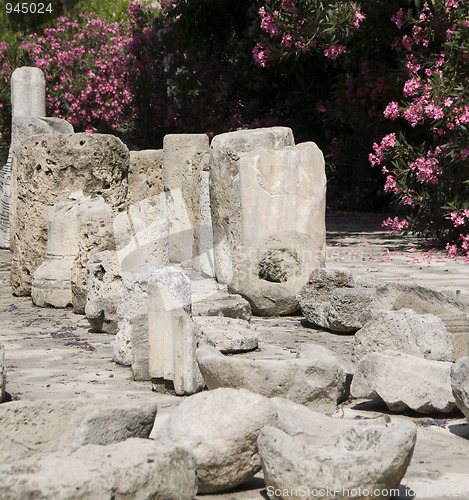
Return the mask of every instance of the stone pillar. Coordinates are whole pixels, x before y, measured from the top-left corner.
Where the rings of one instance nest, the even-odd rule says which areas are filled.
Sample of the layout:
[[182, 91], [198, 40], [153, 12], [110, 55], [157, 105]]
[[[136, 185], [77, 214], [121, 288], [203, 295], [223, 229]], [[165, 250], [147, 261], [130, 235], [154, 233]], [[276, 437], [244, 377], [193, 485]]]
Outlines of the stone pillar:
[[150, 353], [149, 360], [149, 372], [154, 388], [168, 387], [167, 382], [172, 382], [176, 395], [189, 395], [199, 391], [203, 388], [204, 382], [196, 360], [197, 339], [200, 335], [199, 328], [183, 308], [173, 305], [171, 296], [160, 283], [151, 283], [148, 288], [149, 305], [148, 316], [148, 336]]
[[13, 245], [10, 236], [14, 231], [11, 219], [12, 205], [15, 201], [17, 194], [15, 190], [15, 179], [12, 180], [12, 173], [14, 157], [17, 149], [22, 140], [33, 135], [65, 133], [74, 133], [73, 126], [64, 120], [57, 118], [46, 118], [45, 83], [44, 75], [39, 68], [31, 67], [22, 67], [17, 69], [12, 73], [11, 85], [12, 119], [10, 152], [7, 163], [0, 170], [0, 194], [1, 198], [0, 211], [0, 248], [9, 248]]
[[204, 134], [171, 134], [164, 137], [163, 146], [163, 187], [165, 194], [170, 226], [169, 245], [169, 258], [171, 262], [189, 265], [192, 263], [192, 257], [197, 254], [197, 245], [194, 230], [200, 223], [200, 188], [199, 184], [200, 172], [204, 167], [205, 156], [209, 149], [209, 138]]
[[312, 252], [318, 251], [325, 258], [326, 230], [325, 226], [326, 180], [324, 156], [315, 143], [307, 142], [293, 147], [288, 147], [278, 150], [268, 150], [262, 147], [240, 158], [239, 177], [241, 204], [241, 239], [243, 248], [247, 248], [264, 238], [280, 231], [294, 231], [308, 235], [315, 241], [315, 247]]
[[239, 131], [222, 134], [214, 137], [211, 144], [210, 175], [210, 199], [213, 229], [215, 269], [217, 280], [222, 283], [229, 283], [232, 277], [233, 267], [233, 256], [240, 249], [241, 241], [241, 232], [239, 214], [240, 204], [239, 181], [238, 174], [240, 158], [245, 154], [261, 146], [270, 149], [278, 149], [295, 145], [292, 130], [285, 127], [273, 127]]
[[0, 403], [1, 403], [5, 400], [6, 384], [6, 375], [5, 354], [4, 346], [0, 343]]
[[200, 270], [203, 275], [210, 277], [215, 277], [215, 270], [213, 246], [213, 233], [212, 220], [210, 206], [209, 179], [209, 173], [208, 169], [200, 172], [200, 224], [198, 230], [198, 252], [194, 264], [194, 268]]
[[127, 199], [129, 206], [133, 204], [154, 196], [161, 195], [162, 189], [163, 150], [144, 150], [140, 151], [130, 151], [130, 164], [128, 180], [129, 187]]
[[16, 295], [29, 295], [31, 291], [31, 279], [34, 272], [45, 259], [47, 248], [47, 229], [49, 217], [55, 203], [68, 200], [72, 194], [81, 193], [85, 196], [95, 197], [99, 196], [116, 210], [125, 208], [129, 162], [129, 152], [123, 143], [117, 138], [111, 135], [82, 133], [34, 136], [23, 141], [17, 150], [15, 179], [16, 183], [17, 197], [11, 214], [14, 228], [13, 241], [13, 258], [11, 272], [11, 284]]
[[36, 270], [33, 275], [31, 292], [33, 303], [38, 306], [43, 307], [49, 306], [62, 308], [73, 304], [72, 291], [72, 270], [80, 248], [83, 235], [82, 229], [91, 219], [101, 222], [112, 219], [112, 208], [104, 202], [102, 198], [88, 199], [90, 198], [69, 202], [62, 202], [54, 205], [49, 221], [47, 244], [47, 252], [45, 260]]

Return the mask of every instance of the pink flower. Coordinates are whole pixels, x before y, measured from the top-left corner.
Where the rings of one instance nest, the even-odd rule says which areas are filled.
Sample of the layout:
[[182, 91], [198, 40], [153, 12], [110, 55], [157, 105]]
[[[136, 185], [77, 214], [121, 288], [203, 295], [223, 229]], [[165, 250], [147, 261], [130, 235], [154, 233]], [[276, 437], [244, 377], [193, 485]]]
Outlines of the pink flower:
[[266, 67], [266, 66], [270, 60], [270, 51], [266, 48], [265, 48], [261, 45], [263, 44], [257, 43], [252, 52], [253, 54], [254, 60], [262, 67]]
[[392, 120], [396, 119], [399, 115], [399, 108], [398, 103], [393, 101], [388, 104], [385, 109], [383, 113], [386, 118], [388, 118]]
[[328, 48], [324, 50], [324, 55], [330, 59], [334, 60], [338, 58], [339, 56], [340, 55], [346, 52], [346, 47], [343, 45], [337, 46], [333, 45]]
[[393, 175], [388, 175], [384, 186], [384, 191], [388, 193], [398, 194], [398, 189], [397, 184], [395, 179]]
[[404, 94], [404, 96], [408, 97], [416, 94], [416, 92], [421, 86], [421, 81], [416, 78], [411, 78], [405, 82], [403, 90]]
[[450, 243], [447, 243], [445, 248], [448, 252], [448, 256], [449, 258], [453, 258], [456, 257], [457, 253], [458, 250], [456, 245], [450, 245]]

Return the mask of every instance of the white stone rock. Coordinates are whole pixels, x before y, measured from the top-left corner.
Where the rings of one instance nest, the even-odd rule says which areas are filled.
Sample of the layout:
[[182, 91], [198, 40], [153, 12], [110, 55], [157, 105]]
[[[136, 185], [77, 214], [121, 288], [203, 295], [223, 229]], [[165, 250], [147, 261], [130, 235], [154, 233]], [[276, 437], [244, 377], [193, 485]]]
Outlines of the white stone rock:
[[458, 359], [451, 368], [451, 386], [453, 395], [457, 406], [464, 414], [467, 420], [469, 421], [469, 357], [463, 357]]
[[243, 298], [236, 294], [229, 294], [221, 290], [213, 294], [201, 297], [194, 301], [192, 305], [192, 312], [193, 316], [220, 316], [230, 318], [235, 318], [249, 321], [251, 318], [251, 309], [249, 303]]
[[390, 410], [401, 412], [409, 408], [420, 413], [428, 414], [436, 412], [449, 413], [455, 409], [455, 402], [451, 390], [451, 382], [450, 377], [451, 363], [425, 359], [424, 358], [396, 352], [389, 351], [371, 353], [362, 358], [357, 367], [354, 376], [351, 388], [353, 397], [358, 398], [382, 399]]
[[232, 278], [233, 255], [238, 251], [241, 244], [241, 233], [239, 177], [235, 180], [239, 173], [239, 160], [245, 154], [261, 146], [270, 149], [278, 149], [295, 145], [292, 130], [285, 127], [272, 127], [237, 131], [218, 135], [214, 137], [211, 143], [210, 174], [210, 196], [213, 228], [215, 267], [217, 280], [221, 283], [229, 283]]
[[387, 350], [391, 350], [438, 361], [452, 361], [453, 352], [451, 342], [447, 331], [441, 319], [431, 314], [424, 314], [420, 315], [409, 309], [402, 309], [398, 311], [382, 311], [376, 315], [355, 334], [355, 354], [359, 360], [371, 352], [383, 352]]
[[[189, 395], [199, 391], [203, 388], [204, 382], [196, 360], [196, 350], [200, 335], [199, 328], [182, 306], [172, 305], [172, 298], [169, 291], [160, 283], [148, 283], [148, 332], [149, 354], [149, 374], [153, 383], [164, 383], [164, 381], [172, 381], [176, 395]], [[135, 352], [133, 345], [131, 352]]]
[[283, 360], [269, 359], [249, 359], [243, 356], [224, 356], [216, 348], [203, 344], [197, 351], [196, 356], [207, 387], [211, 390], [221, 387], [237, 389], [243, 388], [267, 397], [281, 397], [307, 406], [311, 409], [322, 413], [331, 414], [336, 410], [337, 404], [347, 397], [350, 382], [339, 364], [335, 355], [325, 348], [318, 349], [315, 354], [309, 353], [307, 357]]
[[164, 195], [157, 195], [129, 206], [127, 210], [120, 213], [115, 217], [113, 226], [115, 243], [120, 266], [123, 271], [130, 271], [135, 267], [143, 264], [166, 266], [169, 262], [169, 227]]
[[152, 440], [133, 438], [122, 442], [106, 446], [92, 445], [85, 446], [72, 453], [68, 452], [43, 454], [0, 465], [1, 498], [13, 500], [23, 500], [27, 498], [81, 499], [88, 500], [111, 498], [122, 498], [168, 500], [192, 500], [197, 491], [197, 480], [194, 457], [188, 452], [179, 448], [159, 444]]
[[[48, 306], [62, 308], [73, 304], [73, 286], [77, 287], [79, 281], [77, 272], [72, 272], [76, 260], [87, 260], [88, 255], [93, 251], [93, 245], [85, 241], [87, 232], [83, 235], [83, 230], [87, 223], [92, 221], [102, 223], [112, 219], [112, 208], [104, 202], [102, 198], [83, 198], [76, 201], [58, 203], [54, 206], [49, 219], [47, 242], [47, 251], [45, 260], [36, 270], [33, 275], [31, 293], [34, 304], [41, 307]], [[85, 255], [79, 256], [80, 250], [83, 246], [88, 250]], [[100, 244], [102, 239], [98, 238], [96, 244]], [[86, 290], [83, 298], [86, 300]]]
[[12, 115], [18, 115], [46, 116], [45, 79], [41, 69], [34, 67], [20, 67], [15, 69], [11, 76], [11, 93]]
[[14, 186], [12, 190], [16, 197], [12, 212], [12, 228], [14, 225], [13, 256], [11, 275], [11, 282], [15, 295], [30, 295], [31, 280], [34, 272], [44, 260], [46, 253], [48, 220], [54, 204], [69, 200], [70, 195], [81, 191], [85, 197], [100, 197], [115, 209], [122, 208], [125, 203], [129, 162], [129, 152], [123, 143], [116, 137], [110, 135], [81, 133], [34, 136], [23, 141], [17, 151], [12, 177]]
[[251, 329], [249, 322], [242, 319], [229, 318], [217, 316], [198, 316], [193, 318], [204, 334], [218, 350], [224, 353], [237, 353], [250, 351], [258, 348], [258, 337], [255, 331]]
[[113, 349], [115, 362], [130, 366], [132, 362], [131, 342], [134, 336], [141, 335], [148, 340], [148, 331], [144, 330], [134, 331], [132, 323], [132, 317], [145, 311], [148, 312], [148, 285], [152, 282], [159, 282], [167, 289], [174, 302], [167, 304], [168, 308], [175, 307], [183, 307], [189, 314], [191, 309], [191, 288], [190, 281], [182, 272], [170, 267], [165, 267], [146, 265], [142, 265], [134, 268], [124, 275], [124, 300], [118, 308], [118, 328]]
[[133, 204], [154, 196], [160, 195], [162, 191], [163, 150], [143, 150], [139, 151], [130, 151], [130, 161], [128, 181], [129, 186], [127, 198], [129, 206]]
[[207, 160], [206, 155], [209, 149], [209, 140], [206, 134], [167, 134], [163, 140], [163, 187], [165, 192], [170, 226], [169, 245], [169, 254], [170, 262], [191, 264], [193, 256], [198, 255], [198, 246], [197, 235], [194, 229], [200, 227], [200, 174]]
[[92, 328], [99, 332], [116, 333], [118, 329], [118, 322], [117, 309], [122, 302], [124, 297], [124, 288], [121, 268], [115, 251], [106, 251], [97, 253], [88, 261], [87, 268], [87, 300], [85, 308], [86, 317]]
[[255, 475], [261, 468], [257, 447], [257, 438], [262, 428], [267, 425], [277, 425], [277, 411], [269, 399], [249, 391], [222, 388], [217, 390], [199, 393], [183, 400], [156, 433], [156, 442], [170, 442], [191, 451], [197, 459], [198, 493], [210, 493], [230, 489], [246, 481]]
[[[387, 425], [383, 419], [372, 423], [363, 422], [342, 431], [339, 435], [335, 444], [313, 445], [301, 436], [290, 436], [281, 430], [273, 427], [264, 427], [258, 439], [258, 444], [267, 491], [281, 490], [280, 499], [301, 496], [297, 493], [289, 495], [281, 492], [303, 491], [302, 497], [308, 499], [344, 498], [363, 499], [375, 498], [372, 491], [377, 490], [397, 489], [411, 459], [417, 436], [416, 425], [410, 422], [398, 422]], [[379, 498], [390, 498], [389, 494]], [[331, 494], [327, 492], [335, 489]]]
[[250, 303], [253, 313], [263, 316], [273, 316], [293, 314], [300, 308], [296, 296], [307, 281], [312, 270], [324, 264], [322, 254], [310, 236], [293, 231], [281, 231], [259, 241], [239, 254], [233, 272], [233, 278], [228, 287], [229, 293], [237, 293], [244, 297]]
[[198, 256], [198, 265], [196, 259], [195, 268], [199, 268], [203, 275], [210, 277], [215, 277], [215, 271], [213, 234], [212, 219], [210, 205], [209, 182], [209, 171], [204, 170], [200, 172], [200, 224], [198, 228], [198, 233], [197, 238], [199, 243]]

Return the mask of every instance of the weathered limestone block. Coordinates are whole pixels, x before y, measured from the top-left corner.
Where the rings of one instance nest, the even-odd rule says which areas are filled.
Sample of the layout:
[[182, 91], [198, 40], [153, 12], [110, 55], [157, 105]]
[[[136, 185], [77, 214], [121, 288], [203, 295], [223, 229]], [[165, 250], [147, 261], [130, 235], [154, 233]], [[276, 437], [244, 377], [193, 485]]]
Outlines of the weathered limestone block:
[[13, 500], [23, 500], [27, 498], [86, 499], [126, 498], [143, 499], [192, 500], [197, 490], [197, 479], [194, 456], [189, 452], [173, 446], [165, 446], [148, 439], [133, 438], [122, 442], [105, 446], [87, 445], [73, 452], [68, 451], [56, 453], [43, 454], [0, 465], [1, 497]]
[[95, 204], [95, 208], [84, 214], [84, 221], [80, 228], [78, 248], [71, 271], [71, 279], [72, 301], [74, 313], [79, 314], [85, 314], [85, 310], [87, 299], [87, 268], [88, 262], [97, 253], [104, 251], [111, 251], [115, 250], [115, 240], [113, 232], [113, 222], [116, 215], [111, 206], [103, 203], [99, 206]]
[[437, 361], [452, 361], [453, 354], [451, 342], [447, 331], [440, 318], [431, 314], [424, 314], [420, 315], [409, 309], [402, 309], [398, 311], [382, 311], [376, 315], [355, 334], [355, 354], [359, 360], [371, 352], [383, 352], [387, 350], [391, 350]]
[[[49, 221], [47, 240], [47, 251], [45, 260], [35, 271], [33, 275], [31, 293], [34, 304], [43, 307], [49, 306], [56, 307], [65, 307], [73, 303], [72, 291], [74, 283], [72, 269], [83, 244], [92, 249], [92, 245], [84, 243], [83, 227], [92, 221], [101, 223], [107, 220], [112, 220], [112, 208], [104, 202], [102, 198], [83, 198], [68, 202], [60, 202], [53, 207]], [[95, 244], [100, 244], [101, 240], [94, 233]]]
[[239, 161], [239, 181], [241, 200], [241, 235], [243, 248], [247, 248], [262, 239], [280, 231], [294, 231], [309, 235], [316, 245], [311, 248], [312, 252], [319, 251], [325, 261], [325, 207], [326, 181], [324, 156], [315, 143], [307, 142], [277, 150], [260, 148], [243, 156]]
[[448, 332], [453, 349], [453, 357], [452, 361], [456, 361], [461, 357], [469, 356], [469, 319], [467, 313], [446, 313], [444, 314], [439, 314], [440, 319], [442, 320]]
[[252, 330], [248, 321], [241, 319], [229, 318], [217, 316], [198, 316], [193, 318], [209, 341], [222, 353], [237, 353], [250, 351], [258, 348], [258, 337], [255, 331]]
[[240, 210], [241, 198], [239, 188], [239, 160], [243, 155], [260, 147], [264, 147], [268, 149], [278, 149], [295, 145], [292, 130], [285, 127], [272, 127], [237, 131], [218, 135], [214, 137], [211, 143], [210, 174], [210, 196], [213, 230], [216, 279], [221, 283], [230, 283], [232, 276], [233, 255], [238, 251], [241, 244], [241, 227]]
[[163, 138], [163, 187], [166, 198], [169, 223], [170, 221], [169, 254], [170, 262], [185, 263], [191, 264], [193, 256], [199, 255], [198, 248], [197, 233], [194, 229], [200, 227], [200, 175], [208, 161], [209, 141], [208, 136], [204, 134], [169, 134]]
[[197, 459], [198, 493], [210, 493], [233, 488], [254, 476], [261, 468], [257, 447], [257, 438], [262, 428], [267, 425], [277, 425], [277, 414], [274, 404], [267, 398], [242, 389], [238, 390], [221, 388], [213, 391], [199, 393], [183, 400], [159, 429], [156, 435], [157, 442], [170, 442], [175, 445], [192, 451]]
[[230, 318], [240, 319], [248, 321], [251, 319], [251, 309], [249, 303], [239, 295], [235, 294], [229, 294], [225, 292], [218, 292], [217, 294], [202, 298], [193, 302], [192, 307], [192, 312], [193, 316], [220, 316]]
[[198, 233], [196, 239], [196, 243], [198, 242], [199, 247], [194, 260], [193, 264], [196, 269], [200, 269], [203, 275], [210, 277], [215, 277], [215, 264], [214, 260], [212, 219], [210, 205], [209, 180], [208, 161], [207, 164], [207, 170], [200, 171], [200, 224], [198, 228]]
[[118, 259], [123, 271], [130, 271], [135, 267], [143, 264], [164, 266], [169, 264], [169, 227], [164, 195], [157, 195], [133, 204], [115, 217], [113, 230]]
[[315, 244], [314, 240], [308, 235], [292, 231], [285, 231], [276, 233], [254, 244], [243, 251], [234, 267], [233, 278], [228, 287], [229, 292], [239, 294], [249, 301], [253, 313], [263, 316], [273, 316], [293, 314], [300, 308], [296, 296], [307, 281], [312, 270], [325, 264], [322, 252]]
[[351, 388], [353, 397], [358, 398], [382, 399], [390, 410], [401, 412], [409, 408], [420, 413], [429, 414], [436, 412], [448, 413], [454, 410], [456, 406], [451, 390], [450, 370], [452, 365], [448, 362], [435, 361], [392, 351], [371, 353], [365, 356], [358, 365], [355, 372]]
[[198, 326], [180, 304], [175, 303], [168, 290], [160, 283], [148, 283], [148, 311], [147, 315], [149, 352], [149, 373], [153, 386], [167, 386], [167, 382], [172, 381], [176, 395], [189, 395], [200, 391], [205, 385], [196, 360], [196, 351], [200, 334]]
[[0, 403], [1, 403], [5, 400], [6, 382], [6, 373], [5, 356], [5, 352], [4, 347], [1, 343], [0, 346]]
[[128, 179], [128, 189], [127, 202], [129, 206], [133, 204], [154, 196], [160, 195], [162, 191], [163, 150], [143, 150], [139, 151], [130, 151], [130, 163]]
[[[258, 446], [267, 490], [300, 491], [301, 486], [305, 494], [301, 496], [308, 500], [332, 498], [328, 491], [333, 490], [332, 497], [339, 499], [352, 498], [368, 499], [375, 498], [373, 491], [378, 490], [384, 494], [378, 498], [389, 499], [391, 495], [383, 493], [392, 489], [397, 490], [411, 460], [417, 437], [416, 425], [411, 422], [399, 422], [388, 424], [383, 419], [371, 422], [362, 422], [342, 431], [338, 436], [335, 444], [317, 445], [312, 444], [301, 435], [291, 436], [279, 429], [267, 425], [261, 432], [258, 439]], [[362, 493], [348, 494], [353, 491]]]
[[[146, 265], [141, 265], [134, 268], [129, 272], [124, 274], [124, 299], [118, 308], [118, 330], [114, 344], [114, 360], [118, 363], [126, 365], [132, 365], [132, 344], [138, 336], [143, 336], [143, 343], [146, 340], [148, 346], [148, 329], [143, 328], [133, 329], [133, 317], [144, 312], [148, 313], [148, 287], [150, 282], [157, 282], [162, 284], [172, 298], [172, 303], [168, 304], [168, 308], [173, 306], [182, 307], [189, 315], [191, 311], [191, 286], [190, 281], [182, 272], [170, 267], [166, 267]], [[142, 349], [141, 352], [146, 352], [148, 361], [149, 355], [149, 346], [146, 350]]]
[[319, 346], [316, 354], [296, 359], [281, 360], [267, 359], [249, 359], [237, 356], [224, 356], [216, 348], [203, 344], [197, 351], [197, 360], [206, 384], [210, 390], [222, 387], [237, 389], [246, 389], [260, 394], [267, 397], [281, 397], [307, 406], [311, 409], [322, 413], [331, 414], [336, 410], [337, 404], [348, 397], [350, 381], [334, 354], [327, 349]]
[[124, 299], [124, 288], [121, 268], [116, 251], [106, 251], [97, 253], [88, 261], [87, 268], [87, 300], [85, 308], [86, 317], [92, 328], [99, 332], [116, 333], [118, 329], [118, 322], [117, 309]]
[[469, 421], [469, 357], [466, 356], [458, 359], [451, 368], [451, 389], [457, 406], [464, 414], [467, 420]]
[[45, 258], [47, 241], [47, 223], [54, 204], [68, 199], [72, 193], [83, 192], [83, 196], [100, 197], [115, 209], [122, 208], [125, 204], [129, 163], [129, 153], [124, 144], [116, 137], [109, 135], [83, 133], [70, 135], [63, 134], [35, 136], [22, 142], [17, 152], [13, 177], [16, 186], [13, 190], [17, 195], [12, 212], [12, 220], [14, 221], [13, 256], [11, 275], [11, 284], [16, 295], [30, 295], [32, 274]]
[[[456, 314], [463, 314], [469, 312], [469, 307], [464, 293], [445, 290], [440, 291], [431, 287], [414, 284], [394, 283], [383, 283], [353, 275], [348, 271], [337, 269], [318, 269], [313, 271], [307, 283], [299, 293], [297, 297], [303, 314], [308, 321], [316, 326], [338, 332], [354, 332], [361, 328], [371, 319], [382, 310], [399, 310], [403, 308], [411, 309], [418, 314], [433, 314], [437, 315]], [[457, 330], [459, 333], [461, 326], [458, 322]]]
[[11, 78], [11, 93], [12, 115], [22, 115], [45, 116], [46, 112], [45, 79], [41, 69], [33, 67], [19, 67], [13, 72]]

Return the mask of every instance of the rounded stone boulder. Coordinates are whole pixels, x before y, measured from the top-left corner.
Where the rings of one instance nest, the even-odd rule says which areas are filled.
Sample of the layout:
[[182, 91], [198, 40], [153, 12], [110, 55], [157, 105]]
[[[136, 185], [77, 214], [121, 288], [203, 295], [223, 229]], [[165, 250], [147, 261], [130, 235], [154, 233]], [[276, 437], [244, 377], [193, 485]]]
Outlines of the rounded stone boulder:
[[293, 314], [300, 308], [296, 295], [306, 283], [313, 269], [320, 267], [323, 262], [322, 253], [310, 236], [294, 231], [281, 231], [269, 236], [250, 246], [240, 255], [234, 268], [233, 278], [228, 287], [229, 293], [237, 293], [244, 297], [250, 303], [253, 313], [262, 316], [273, 316]]

